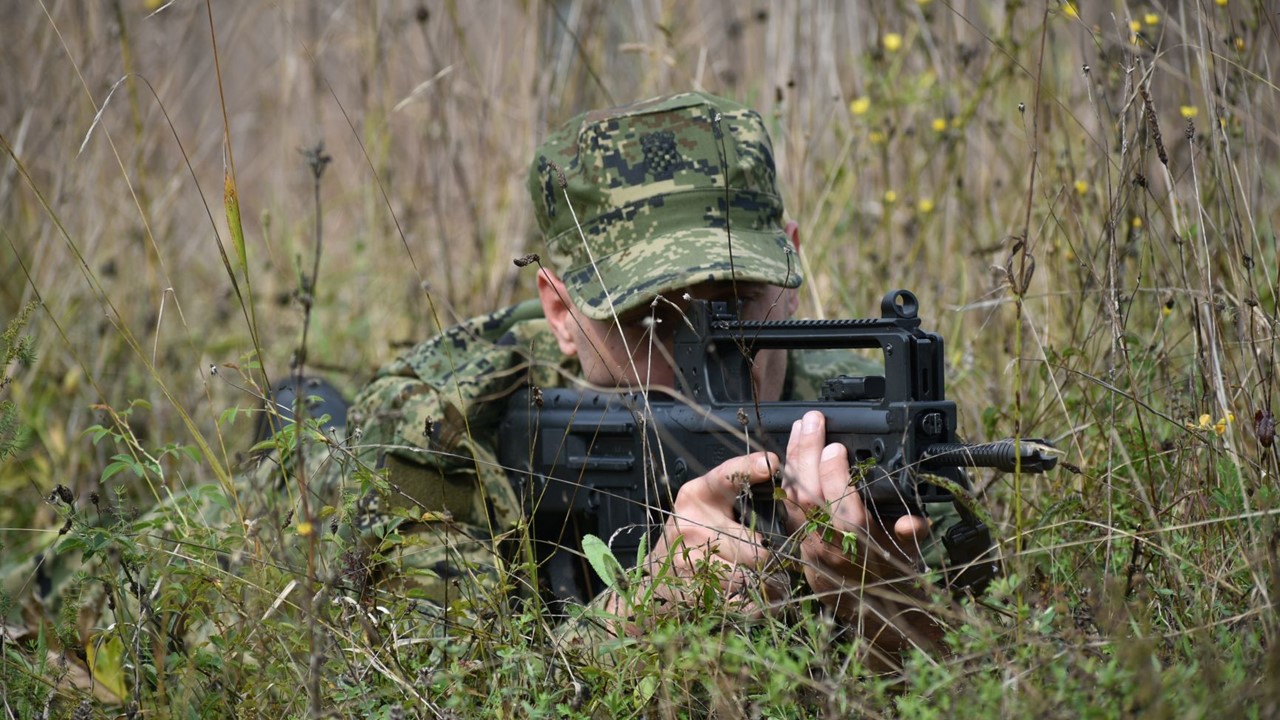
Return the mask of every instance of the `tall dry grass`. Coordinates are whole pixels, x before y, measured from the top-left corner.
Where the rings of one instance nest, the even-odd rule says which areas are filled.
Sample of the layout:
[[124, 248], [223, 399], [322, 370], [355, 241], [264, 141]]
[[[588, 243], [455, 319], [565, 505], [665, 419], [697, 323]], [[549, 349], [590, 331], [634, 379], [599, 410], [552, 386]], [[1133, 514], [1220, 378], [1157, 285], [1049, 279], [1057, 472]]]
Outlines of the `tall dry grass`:
[[[885, 290], [904, 286], [919, 294], [928, 323], [947, 337], [951, 396], [962, 405], [962, 431], [973, 439], [1022, 433], [1053, 438], [1074, 468], [1045, 479], [977, 478], [1000, 525], [1011, 571], [1009, 633], [1024, 642], [1047, 612], [1074, 618], [1089, 649], [1071, 651], [1070, 673], [1084, 673], [1091, 652], [1118, 658], [1136, 636], [1165, 667], [1187, 668], [1200, 654], [1257, 663], [1274, 639], [1275, 459], [1265, 428], [1275, 390], [1277, 22], [1270, 4], [1238, 0], [1158, 3], [817, 2], [477, 2], [75, 3], [46, 0], [9, 7], [0, 58], [0, 231], [4, 238], [0, 317], [12, 317], [31, 299], [42, 303], [28, 330], [39, 356], [4, 390], [22, 411], [31, 442], [0, 469], [2, 542], [8, 555], [47, 541], [61, 522], [45, 498], [59, 482], [81, 495], [94, 490], [113, 450], [82, 435], [111, 409], [147, 400], [128, 420], [142, 446], [207, 443], [204, 462], [172, 467], [175, 487], [224, 477], [247, 442], [247, 424], [219, 425], [226, 408], [257, 403], [241, 378], [209, 367], [259, 358], [272, 378], [287, 372], [306, 318], [296, 295], [314, 260], [312, 177], [299, 150], [322, 142], [332, 161], [319, 187], [325, 242], [310, 320], [305, 362], [352, 390], [404, 346], [455, 320], [530, 295], [531, 281], [509, 259], [538, 248], [523, 185], [527, 159], [546, 130], [580, 110], [695, 87], [756, 106], [770, 122], [789, 213], [800, 222], [808, 280], [802, 315], [869, 315]], [[221, 191], [233, 157], [260, 349], [219, 253], [232, 247]], [[1016, 680], [1053, 653], [1020, 658], [992, 624], [979, 647], [991, 664], [1008, 668], [1012, 690], [1039, 697]], [[141, 502], [157, 491], [126, 487]]]

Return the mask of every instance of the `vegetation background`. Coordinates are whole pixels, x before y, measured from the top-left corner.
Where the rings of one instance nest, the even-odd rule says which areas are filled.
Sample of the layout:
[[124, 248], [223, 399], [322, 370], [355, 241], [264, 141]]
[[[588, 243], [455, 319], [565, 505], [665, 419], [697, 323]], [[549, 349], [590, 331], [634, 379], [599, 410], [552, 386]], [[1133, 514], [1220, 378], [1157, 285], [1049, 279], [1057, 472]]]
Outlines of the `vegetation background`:
[[[1118, 717], [1280, 715], [1274, 421], [1277, 278], [1277, 14], [1270, 2], [832, 1], [591, 0], [439, 2], [46, 0], [8, 4], [0, 58], [0, 317], [11, 323], [0, 395], [0, 540], [5, 580], [2, 691], [6, 715], [141, 712], [151, 715], [340, 713], [379, 716], [785, 716], [826, 715]], [[755, 106], [771, 125], [787, 208], [800, 225], [808, 274], [802, 316], [869, 316], [886, 290], [905, 286], [920, 296], [927, 323], [948, 339], [949, 385], [966, 437], [1046, 436], [1065, 452], [1063, 468], [1044, 478], [978, 474], [977, 484], [997, 523], [1009, 575], [985, 602], [938, 610], [954, 622], [951, 659], [913, 658], [901, 681], [860, 679], [856, 666], [782, 628], [727, 638], [715, 627], [620, 644], [614, 665], [575, 663], [534, 620], [501, 618], [456, 650], [350, 636], [331, 617], [304, 634], [286, 620], [261, 620], [251, 649], [188, 659], [136, 641], [129, 622], [78, 623], [74, 611], [34, 625], [28, 599], [39, 580], [24, 561], [68, 535], [72, 554], [100, 540], [158, 578], [175, 572], [174, 551], [145, 551], [137, 526], [86, 520], [89, 497], [147, 509], [176, 492], [227, 481], [249, 442], [252, 418], [228, 410], [255, 407], [256, 359], [273, 380], [299, 359], [351, 391], [404, 348], [445, 324], [531, 295], [532, 281], [510, 259], [540, 249], [523, 185], [529, 155], [547, 129], [585, 109], [686, 89], [704, 89]], [[184, 570], [188, 596], [155, 591], [152, 612], [191, 608], [233, 579], [212, 562]], [[295, 573], [265, 566], [249, 577], [267, 605]], [[303, 151], [320, 145], [331, 161], [318, 184]], [[239, 531], [234, 524], [188, 539], [216, 544]], [[61, 484], [82, 511], [58, 499]]]

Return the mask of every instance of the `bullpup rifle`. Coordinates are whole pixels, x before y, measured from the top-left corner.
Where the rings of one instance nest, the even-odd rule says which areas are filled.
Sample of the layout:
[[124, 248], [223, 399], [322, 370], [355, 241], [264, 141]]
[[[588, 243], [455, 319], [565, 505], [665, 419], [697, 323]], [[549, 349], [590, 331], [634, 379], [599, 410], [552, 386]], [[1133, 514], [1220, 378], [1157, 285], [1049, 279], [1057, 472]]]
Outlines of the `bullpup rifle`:
[[[606, 541], [623, 567], [635, 565], [638, 552], [661, 526], [681, 486], [731, 458], [759, 450], [771, 450], [783, 457], [793, 423], [810, 410], [820, 410], [826, 418], [827, 441], [846, 446], [856, 485], [871, 512], [890, 528], [903, 514], [926, 515], [928, 507], [952, 503], [959, 519], [940, 533], [948, 558], [944, 570], [944, 582], [955, 591], [980, 592], [1000, 572], [989, 529], [958, 495], [972, 489], [965, 467], [988, 467], [1008, 472], [1043, 473], [1056, 466], [1054, 449], [1043, 439], [1002, 440], [983, 444], [965, 444], [956, 439], [957, 406], [945, 397], [943, 338], [921, 329], [916, 296], [900, 289], [883, 297], [880, 318], [827, 320], [739, 321], [734, 304], [693, 300], [673, 337], [678, 394], [668, 395], [527, 387], [510, 397], [500, 432], [499, 458], [525, 508], [543, 577], [554, 598], [583, 603], [604, 587], [581, 551], [581, 537], [590, 533]], [[838, 375], [824, 381], [818, 398], [760, 403], [753, 394], [751, 368], [755, 354], [763, 349], [860, 351], [882, 361], [872, 372]], [[740, 505], [740, 513], [772, 544], [784, 537], [775, 486], [766, 485]]]

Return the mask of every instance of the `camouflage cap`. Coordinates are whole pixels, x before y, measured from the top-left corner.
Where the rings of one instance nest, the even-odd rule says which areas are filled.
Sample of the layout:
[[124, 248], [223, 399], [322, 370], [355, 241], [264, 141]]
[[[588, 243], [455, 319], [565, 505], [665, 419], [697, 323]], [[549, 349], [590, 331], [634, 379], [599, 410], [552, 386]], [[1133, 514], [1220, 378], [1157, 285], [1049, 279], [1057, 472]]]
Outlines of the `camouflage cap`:
[[738, 104], [702, 93], [687, 93], [579, 115], [549, 137], [537, 151], [527, 179], [538, 222], [547, 242], [549, 258], [577, 306], [588, 317], [601, 320], [646, 304], [658, 295], [706, 281], [735, 279], [796, 288], [802, 280], [791, 243], [782, 226], [783, 205], [777, 189], [772, 146], [760, 115]]

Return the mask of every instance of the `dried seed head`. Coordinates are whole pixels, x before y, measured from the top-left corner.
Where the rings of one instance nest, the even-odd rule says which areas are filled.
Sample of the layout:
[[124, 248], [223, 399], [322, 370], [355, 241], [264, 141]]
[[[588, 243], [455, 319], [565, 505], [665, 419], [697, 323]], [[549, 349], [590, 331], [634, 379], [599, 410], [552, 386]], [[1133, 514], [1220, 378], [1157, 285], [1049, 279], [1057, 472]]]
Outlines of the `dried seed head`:
[[327, 166], [332, 161], [332, 157], [325, 153], [323, 141], [318, 141], [315, 146], [297, 149], [303, 156], [313, 175], [318, 182]]
[[1157, 116], [1150, 98], [1149, 94], [1145, 88], [1141, 88], [1140, 93], [1143, 99], [1146, 119], [1153, 142], [1156, 148], [1158, 157], [1163, 165], [1168, 166], [1168, 155], [1163, 143]]
[[548, 160], [547, 162], [549, 166], [556, 174], [558, 184], [561, 190], [567, 188], [567, 180], [563, 171], [555, 162]]
[[1270, 410], [1258, 410], [1255, 414], [1255, 431], [1260, 444], [1265, 448], [1270, 448], [1274, 442], [1276, 429], [1275, 418]]
[[531, 253], [512, 260], [516, 267], [523, 268], [531, 264], [540, 263], [540, 256], [536, 253]]

